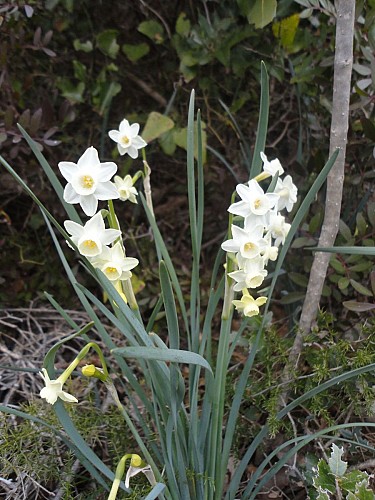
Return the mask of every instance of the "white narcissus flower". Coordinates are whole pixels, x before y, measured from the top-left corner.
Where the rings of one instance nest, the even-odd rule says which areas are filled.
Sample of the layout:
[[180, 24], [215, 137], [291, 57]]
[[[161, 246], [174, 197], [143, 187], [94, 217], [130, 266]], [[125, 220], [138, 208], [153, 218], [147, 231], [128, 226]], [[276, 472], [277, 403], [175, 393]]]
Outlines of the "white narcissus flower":
[[264, 265], [268, 265], [267, 264], [269, 260], [274, 261], [276, 261], [278, 256], [278, 247], [272, 245], [272, 239], [270, 234], [269, 233], [265, 236], [264, 240], [266, 241], [266, 246], [262, 248], [261, 253], [261, 255], [263, 259]]
[[279, 197], [276, 193], [265, 193], [258, 183], [258, 182], [253, 179], [249, 181], [248, 186], [241, 184], [237, 185], [236, 190], [242, 201], [234, 203], [228, 208], [228, 211], [233, 214], [241, 216], [250, 220], [252, 225], [265, 224], [265, 215], [277, 204]]
[[261, 151], [260, 155], [263, 162], [263, 171], [271, 175], [272, 176], [276, 175], [277, 172], [279, 176], [283, 174], [284, 170], [280, 162], [277, 158], [271, 161], [268, 161], [267, 156], [262, 152]]
[[99, 268], [106, 276], [111, 281], [124, 280], [129, 279], [132, 275], [131, 270], [138, 265], [139, 261], [135, 258], [125, 256], [121, 243], [117, 242], [114, 246], [110, 248], [105, 246], [103, 248], [101, 254], [92, 260], [93, 266]]
[[227, 252], [238, 253], [245, 259], [251, 259], [258, 256], [267, 243], [263, 238], [264, 226], [262, 225], [257, 225], [248, 230], [239, 227], [235, 225], [232, 225], [232, 234], [233, 238], [226, 241], [221, 245], [223, 250]]
[[121, 235], [121, 231], [116, 229], [106, 229], [101, 212], [98, 212], [83, 226], [73, 221], [68, 220], [63, 223], [66, 230], [71, 236], [73, 243], [77, 246], [80, 253], [87, 257], [97, 257], [102, 251], [104, 246], [108, 245]]
[[140, 127], [138, 123], [130, 125], [127, 119], [121, 121], [119, 126], [119, 130], [110, 130], [108, 134], [111, 139], [117, 143], [117, 147], [120, 155], [124, 155], [127, 153], [131, 158], [136, 159], [138, 156], [138, 150], [146, 146], [148, 144], [138, 135]]
[[116, 176], [114, 178], [114, 182], [119, 194], [119, 198], [122, 202], [128, 200], [133, 203], [137, 203], [136, 197], [138, 193], [136, 188], [133, 185], [133, 181], [131, 175], [127, 175], [123, 178]]
[[238, 311], [242, 312], [245, 316], [250, 317], [254, 316], [259, 314], [259, 307], [267, 302], [267, 297], [262, 296], [255, 299], [251, 296], [247, 290], [244, 290], [241, 300], [233, 300], [232, 302]]
[[115, 186], [110, 180], [117, 170], [117, 165], [113, 162], [107, 162], [101, 163], [97, 151], [94, 147], [89, 147], [79, 159], [77, 163], [63, 161], [58, 164], [61, 173], [68, 183], [65, 187], [63, 196], [65, 201], [70, 204], [80, 204], [86, 216], [93, 216], [97, 210], [99, 200], [117, 199], [119, 195]]
[[76, 398], [67, 392], [63, 391], [63, 386], [64, 382], [59, 378], [55, 380], [50, 379], [46, 369], [42, 367], [42, 372], [38, 372], [45, 382], [45, 386], [40, 392], [40, 397], [44, 398], [49, 404], [53, 405], [57, 400], [59, 398], [64, 401], [72, 403], [73, 402], [79, 402]]
[[285, 222], [285, 217], [281, 215], [275, 211], [270, 211], [268, 218], [267, 231], [267, 235], [273, 236], [271, 237], [275, 239], [274, 245], [277, 247], [284, 244], [286, 236], [287, 236], [291, 226], [289, 223]]
[[240, 291], [245, 288], [256, 288], [260, 286], [264, 280], [268, 273], [264, 268], [264, 262], [262, 257], [258, 257], [253, 259], [244, 259], [238, 258], [240, 269], [236, 271], [229, 273], [229, 275], [236, 283], [233, 288], [234, 291]]
[[294, 204], [297, 200], [297, 191], [298, 193], [297, 187], [293, 184], [291, 175], [287, 175], [284, 179], [278, 179], [276, 185], [275, 189], [275, 193], [279, 195], [279, 199], [277, 205], [277, 209], [280, 211], [285, 208], [289, 213], [292, 209]]

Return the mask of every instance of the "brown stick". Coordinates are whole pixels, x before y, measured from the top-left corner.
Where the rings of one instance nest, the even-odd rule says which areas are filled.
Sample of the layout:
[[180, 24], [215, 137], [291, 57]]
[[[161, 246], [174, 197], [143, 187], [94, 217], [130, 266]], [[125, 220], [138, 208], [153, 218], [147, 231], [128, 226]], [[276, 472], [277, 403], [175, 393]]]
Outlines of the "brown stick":
[[[330, 156], [339, 148], [339, 153], [336, 161], [327, 179], [327, 186], [324, 219], [318, 245], [322, 247], [329, 247], [334, 245], [339, 225], [343, 186], [348, 124], [353, 56], [353, 43], [355, 0], [336, 0], [335, 4], [337, 13], [335, 48], [334, 71], [332, 113], [329, 154]], [[325, 252], [316, 252], [314, 258], [299, 325], [299, 329], [289, 356], [289, 363], [284, 372], [284, 377], [289, 380], [289, 376], [297, 363], [303, 347], [304, 340], [316, 318], [323, 287], [331, 254]]]

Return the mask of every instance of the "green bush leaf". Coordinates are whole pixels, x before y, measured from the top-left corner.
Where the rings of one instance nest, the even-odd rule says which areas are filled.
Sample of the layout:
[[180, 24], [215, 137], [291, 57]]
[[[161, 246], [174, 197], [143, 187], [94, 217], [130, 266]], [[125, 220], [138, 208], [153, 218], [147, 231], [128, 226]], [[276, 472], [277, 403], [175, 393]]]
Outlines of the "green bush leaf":
[[155, 139], [160, 137], [166, 132], [170, 130], [174, 127], [174, 121], [170, 118], [157, 112], [151, 112], [148, 117], [144, 128], [142, 132], [142, 138], [148, 143]]
[[362, 213], [357, 213], [356, 218], [356, 225], [358, 233], [360, 236], [364, 236], [366, 234], [367, 230], [367, 223]]
[[346, 272], [346, 270], [344, 266], [336, 257], [332, 257], [330, 260], [330, 264], [333, 269], [340, 274], [345, 274]]
[[368, 303], [364, 302], [348, 301], [344, 301], [343, 303], [344, 307], [345, 307], [350, 310], [358, 313], [362, 312], [366, 312], [375, 309], [375, 304]]
[[263, 28], [268, 24], [272, 22], [276, 15], [277, 1], [275, 0], [256, 0], [248, 15], [248, 19], [249, 23], [254, 24], [256, 28]]
[[353, 279], [350, 279], [350, 283], [356, 291], [358, 291], [360, 294], [371, 297], [373, 296], [373, 293], [366, 287], [359, 283]]
[[184, 37], [188, 36], [189, 32], [190, 32], [191, 26], [190, 20], [189, 20], [184, 12], [182, 12], [179, 16], [176, 22], [176, 33]]
[[308, 284], [308, 279], [306, 276], [299, 273], [294, 272], [290, 272], [289, 271], [288, 276], [293, 282], [302, 287], [306, 288]]
[[288, 17], [280, 20], [273, 23], [272, 28], [273, 33], [276, 39], [280, 39], [281, 45], [286, 49], [291, 49], [292, 47], [299, 23], [300, 17], [298, 13], [295, 13]]
[[350, 280], [349, 279], [345, 277], [341, 277], [338, 282], [338, 286], [340, 290], [343, 290], [347, 288], [349, 284]]
[[313, 478], [313, 483], [315, 488], [321, 487], [323, 490], [327, 490], [332, 493], [336, 492], [335, 479], [333, 475], [327, 462], [323, 459], [318, 462], [316, 475]]
[[331, 472], [337, 477], [341, 477], [345, 474], [347, 467], [348, 463], [342, 460], [342, 456], [344, 451], [343, 447], [339, 448], [336, 444], [332, 443], [332, 450], [330, 458], [329, 457], [328, 462]]
[[144, 56], [149, 53], [150, 49], [149, 45], [146, 43], [142, 43], [138, 44], [125, 44], [122, 46], [122, 50], [131, 62], [135, 62], [142, 58]]
[[281, 298], [280, 302], [285, 305], [286, 304], [291, 304], [300, 301], [304, 300], [306, 293], [304, 292], [291, 292]]
[[99, 48], [103, 53], [113, 59], [115, 59], [119, 51], [120, 47], [118, 44], [116, 39], [119, 31], [113, 29], [109, 29], [100, 33], [96, 36], [96, 40]]
[[146, 21], [141, 23], [138, 27], [138, 31], [143, 34], [149, 38], [157, 44], [163, 43], [164, 39], [164, 29], [162, 25], [158, 22], [154, 20]]
[[339, 224], [339, 233], [343, 236], [346, 241], [350, 241], [352, 237], [352, 235], [350, 229], [344, 221], [340, 219]]
[[91, 41], [81, 42], [79, 41], [81, 40], [77, 39], [73, 41], [73, 46], [76, 51], [82, 51], [86, 53], [92, 52], [93, 49], [93, 45]]
[[113, 353], [123, 355], [121, 356], [132, 358], [140, 358], [144, 360], [155, 360], [169, 362], [192, 364], [198, 365], [206, 369], [210, 373], [212, 374], [212, 370], [210, 364], [200, 355], [190, 351], [174, 349], [165, 349], [140, 346], [142, 347], [128, 347], [111, 349]]
[[357, 470], [353, 470], [345, 475], [340, 481], [340, 485], [344, 490], [354, 492], [357, 484], [362, 482], [363, 480], [367, 481], [367, 486], [368, 484], [368, 474], [365, 472]]

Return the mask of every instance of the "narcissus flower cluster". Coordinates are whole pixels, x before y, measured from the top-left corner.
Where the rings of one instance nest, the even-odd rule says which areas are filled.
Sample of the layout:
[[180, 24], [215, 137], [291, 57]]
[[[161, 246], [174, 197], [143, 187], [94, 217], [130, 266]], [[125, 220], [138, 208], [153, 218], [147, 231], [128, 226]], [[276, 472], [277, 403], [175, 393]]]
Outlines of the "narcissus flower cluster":
[[[266, 302], [266, 297], [261, 297], [254, 299], [249, 291], [261, 286], [268, 273], [266, 269], [269, 260], [273, 261], [277, 259], [279, 246], [283, 244], [290, 228], [290, 224], [286, 222], [285, 217], [279, 213], [285, 209], [290, 213], [297, 198], [297, 187], [293, 184], [291, 176], [287, 175], [284, 179], [279, 178], [285, 172], [278, 159], [269, 161], [264, 153], [260, 153], [263, 163], [263, 172], [256, 178], [251, 180], [246, 184], [237, 184], [236, 191], [241, 200], [230, 205], [228, 212], [241, 218], [241, 226], [232, 224], [231, 229], [232, 238], [226, 241], [222, 245], [223, 250], [233, 255], [238, 269], [228, 274], [234, 281], [234, 291], [242, 292], [242, 299], [232, 301], [236, 308], [246, 316], [251, 316], [259, 314], [259, 307]], [[259, 183], [268, 177], [272, 177], [277, 176], [274, 192], [265, 192]]]
[[[126, 175], [124, 179], [117, 175], [117, 165], [113, 162], [101, 162], [97, 150], [93, 147], [89, 147], [79, 159], [77, 163], [63, 161], [58, 165], [62, 175], [67, 181], [64, 191], [64, 200], [70, 204], [80, 204], [85, 214], [91, 218], [83, 225], [70, 220], [64, 221], [64, 226], [81, 255], [87, 257], [95, 268], [100, 269], [119, 291], [118, 282], [130, 279], [132, 269], [137, 266], [139, 260], [125, 256], [125, 250], [121, 238], [121, 231], [114, 227], [106, 228], [102, 213], [97, 211], [99, 201], [120, 199], [122, 201], [128, 200], [133, 203], [137, 203], [136, 197], [137, 191], [133, 184], [132, 176]], [[120, 155], [128, 154], [133, 158], [138, 158], [138, 150], [146, 146], [146, 142], [138, 135], [139, 129], [139, 124], [130, 124], [125, 118], [120, 124], [118, 132], [112, 129], [109, 133], [110, 138], [116, 141]], [[110, 181], [114, 175], [114, 182]]]

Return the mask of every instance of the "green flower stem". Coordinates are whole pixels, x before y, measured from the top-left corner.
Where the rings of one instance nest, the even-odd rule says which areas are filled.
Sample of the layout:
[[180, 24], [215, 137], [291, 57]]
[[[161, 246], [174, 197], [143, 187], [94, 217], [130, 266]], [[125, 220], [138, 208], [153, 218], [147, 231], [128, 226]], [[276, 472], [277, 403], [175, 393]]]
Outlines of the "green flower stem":
[[[215, 393], [213, 403], [212, 440], [212, 459], [210, 471], [210, 476], [215, 478], [215, 491], [209, 491], [209, 499], [215, 498], [220, 499], [222, 495], [222, 487], [224, 479], [220, 477], [221, 472], [220, 469], [221, 462], [219, 458], [222, 452], [222, 431], [227, 369], [228, 362], [229, 342], [231, 329], [233, 310], [232, 302], [234, 297], [233, 284], [233, 280], [227, 275], [233, 270], [235, 263], [227, 253], [225, 269], [225, 283], [224, 300], [221, 321], [221, 325], [216, 366], [214, 389]], [[233, 220], [233, 214], [229, 214], [228, 227], [228, 239], [232, 238], [232, 233], [231, 228]], [[231, 203], [235, 201], [236, 192], [232, 192]]]
[[90, 342], [82, 349], [74, 360], [70, 364], [65, 370], [57, 379], [64, 384], [78, 365], [85, 357], [90, 349], [91, 347], [97, 353], [100, 359], [102, 365], [103, 375], [107, 380], [108, 376], [108, 372], [104, 356], [101, 350], [97, 344], [93, 342]]
[[143, 171], [140, 170], [136, 172], [132, 177], [132, 181], [133, 185], [135, 184], [140, 177], [144, 178], [144, 174], [145, 175]]
[[109, 199], [111, 200], [108, 200], [109, 216], [109, 224], [112, 229], [115, 229], [120, 230], [120, 228], [116, 214], [114, 209], [113, 200]]
[[[135, 427], [126, 410], [122, 404], [118, 396], [117, 391], [111, 379], [109, 378], [105, 381], [105, 385], [110, 393], [115, 403], [123, 417], [132, 434], [135, 438], [140, 449], [147, 462], [151, 467], [154, 473], [156, 478], [158, 482], [163, 482], [161, 475], [158, 470], [154, 462], [152, 457], [148, 451], [144, 443], [138, 433]], [[117, 470], [116, 472], [116, 478], [117, 476]]]
[[125, 454], [121, 459], [116, 467], [115, 478], [112, 484], [112, 485], [108, 498], [108, 500], [115, 500], [116, 498], [120, 483], [122, 478], [124, 474], [126, 461], [130, 458], [131, 460], [132, 454]]
[[[132, 286], [131, 282], [128, 278], [128, 280], [122, 281], [122, 288], [127, 299], [129, 303], [130, 308], [134, 311], [138, 311], [138, 306]], [[116, 214], [114, 210], [113, 200], [108, 200], [109, 214], [109, 223], [111, 228], [114, 229], [120, 230], [120, 228]], [[125, 250], [123, 246], [125, 256], [126, 254]]]

